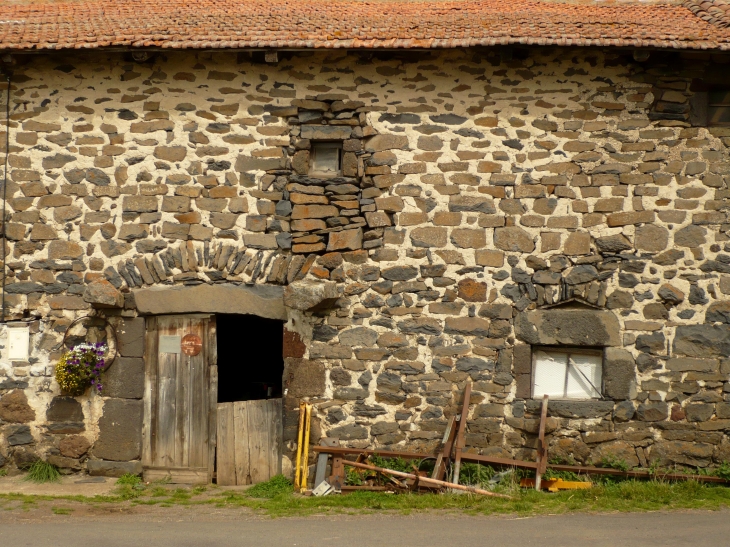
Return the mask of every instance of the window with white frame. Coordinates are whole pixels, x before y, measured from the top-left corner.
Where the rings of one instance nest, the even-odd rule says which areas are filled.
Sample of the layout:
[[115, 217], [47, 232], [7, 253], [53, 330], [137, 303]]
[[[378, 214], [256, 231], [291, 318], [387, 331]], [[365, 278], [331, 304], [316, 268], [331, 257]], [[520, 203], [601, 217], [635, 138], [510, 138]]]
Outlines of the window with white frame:
[[590, 350], [578, 348], [557, 348], [539, 347], [533, 349], [533, 378], [532, 392], [534, 398], [542, 398], [546, 393], [550, 398], [559, 399], [586, 399], [601, 398], [602, 367], [603, 355], [602, 350]]
[[342, 169], [341, 162], [342, 152], [342, 147], [341, 143], [333, 142], [313, 142], [311, 150], [310, 169], [309, 174], [313, 176], [324, 177], [335, 177], [341, 175]]

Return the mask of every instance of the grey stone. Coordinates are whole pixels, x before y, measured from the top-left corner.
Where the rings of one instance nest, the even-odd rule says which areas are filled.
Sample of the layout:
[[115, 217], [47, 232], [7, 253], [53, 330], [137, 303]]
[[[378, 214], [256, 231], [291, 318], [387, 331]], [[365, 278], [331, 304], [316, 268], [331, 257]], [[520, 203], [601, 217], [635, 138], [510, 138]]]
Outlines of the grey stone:
[[319, 361], [301, 358], [286, 358], [283, 380], [284, 388], [288, 390], [288, 395], [292, 397], [316, 397], [324, 395], [326, 383], [326, 373], [324, 364]]
[[399, 427], [397, 423], [393, 422], [377, 422], [371, 426], [371, 435], [382, 435], [392, 433], [398, 430]]
[[398, 329], [402, 332], [408, 334], [416, 334], [439, 335], [443, 330], [441, 324], [438, 320], [431, 318], [422, 318], [408, 319], [398, 323]]
[[701, 325], [694, 325], [680, 326], [676, 328], [673, 346], [673, 353], [693, 357], [721, 357], [725, 358], [730, 356], [730, 325], [716, 325], [703, 324]]
[[707, 323], [718, 322], [728, 324], [730, 324], [730, 301], [716, 301], [711, 304], [706, 311], [705, 320]]
[[88, 459], [86, 465], [89, 475], [94, 476], [120, 477], [126, 474], [141, 475], [143, 470], [141, 462], [137, 461], [129, 462], [123, 462], [109, 461], [93, 459]]
[[117, 331], [118, 342], [119, 346], [119, 355], [126, 357], [144, 357], [145, 320], [142, 316], [137, 318], [125, 318]]
[[674, 243], [676, 246], [693, 248], [698, 247], [706, 242], [705, 236], [706, 234], [706, 229], [700, 226], [690, 225], [677, 231], [674, 235]]
[[657, 226], [652, 224], [646, 224], [636, 228], [635, 239], [635, 244], [637, 249], [644, 250], [650, 252], [658, 252], [664, 250], [667, 246], [669, 233], [667, 229], [661, 226]]
[[349, 424], [330, 429], [327, 436], [338, 438], [341, 440], [353, 440], [368, 439], [368, 431], [366, 427], [354, 424]]
[[376, 384], [379, 390], [387, 391], [392, 392], [399, 392], [402, 386], [402, 381], [399, 375], [394, 374], [390, 373], [381, 373], [377, 378]]
[[522, 228], [515, 226], [509, 227], [495, 228], [494, 239], [494, 244], [497, 248], [508, 251], [530, 253], [534, 251], [535, 247], [532, 236]]
[[533, 345], [567, 345], [590, 346], [621, 346], [619, 321], [611, 311], [586, 309], [559, 309], [538, 310], [522, 312], [515, 318], [515, 334], [520, 340]]
[[331, 306], [338, 299], [339, 295], [336, 284], [331, 282], [321, 282], [302, 281], [289, 284], [283, 291], [283, 302], [287, 307], [303, 311], [326, 308]]
[[[548, 411], [551, 416], [573, 419], [579, 419], [599, 418], [605, 416], [613, 411], [614, 407], [614, 403], [610, 401], [560, 401], [557, 400], [549, 402]], [[539, 411], [541, 401], [528, 401], [528, 407], [532, 412]]]
[[378, 333], [371, 329], [363, 327], [357, 327], [352, 329], [339, 332], [339, 338], [340, 344], [353, 347], [360, 346], [373, 347], [378, 339]]
[[595, 243], [600, 253], [618, 253], [622, 251], [630, 250], [633, 247], [630, 241], [622, 234], [614, 235], [596, 238]]
[[14, 446], [30, 444], [34, 442], [29, 426], [25, 425], [15, 425], [13, 426], [8, 426], [5, 430], [8, 445]]
[[658, 442], [651, 446], [648, 457], [648, 460], [661, 466], [671, 466], [676, 464], [685, 465], [693, 467], [705, 467], [710, 463], [715, 447], [708, 443], [702, 443], [683, 441], [663, 441]]
[[286, 319], [282, 287], [266, 285], [243, 286], [222, 283], [212, 285], [204, 284], [193, 286], [154, 287], [133, 291], [137, 308], [140, 314], [158, 315], [184, 313], [218, 313], [249, 314], [271, 319]]
[[636, 409], [632, 401], [622, 401], [615, 405], [613, 416], [614, 420], [618, 422], [627, 422], [633, 419]]
[[57, 396], [52, 399], [46, 412], [46, 420], [49, 422], [84, 422], [84, 416], [81, 404], [75, 398], [66, 396]]
[[144, 381], [145, 375], [144, 360], [140, 358], [118, 357], [105, 372], [102, 377], [102, 396], [109, 397], [127, 399], [141, 399], [144, 394]]
[[396, 281], [403, 281], [413, 279], [418, 276], [418, 269], [412, 266], [396, 266], [382, 270], [381, 276], [386, 279]]
[[653, 332], [655, 333], [641, 335], [636, 338], [635, 347], [640, 351], [657, 355], [661, 355], [666, 353], [666, 341], [663, 332]]
[[84, 301], [90, 303], [95, 307], [106, 308], [121, 308], [124, 304], [124, 298], [121, 292], [114, 287], [110, 282], [105, 279], [99, 279], [86, 285], [83, 296]]
[[570, 285], [574, 285], [586, 283], [598, 278], [598, 272], [594, 266], [583, 264], [585, 265], [578, 265], [572, 268], [565, 277], [565, 282]]
[[636, 419], [642, 421], [662, 421], [667, 419], [669, 415], [667, 404], [659, 402], [647, 402], [639, 405], [636, 411]]
[[362, 400], [366, 399], [369, 395], [369, 391], [367, 389], [350, 387], [344, 387], [342, 388], [338, 388], [334, 390], [334, 399], [345, 400], [349, 401], [358, 400]]
[[326, 342], [332, 340], [337, 336], [339, 331], [335, 328], [331, 326], [324, 324], [316, 325], [313, 329], [313, 340], [318, 341]]
[[99, 436], [93, 447], [92, 453], [97, 458], [114, 461], [127, 461], [139, 459], [141, 454], [143, 411], [143, 402], [138, 400], [109, 398], [104, 401], [103, 413], [98, 423], [99, 429]]
[[609, 347], [605, 349], [604, 358], [603, 376], [604, 388], [604, 396], [617, 400], [633, 399], [637, 396], [636, 377], [636, 365], [633, 357], [631, 353], [622, 349]]
[[688, 422], [704, 422], [709, 420], [713, 416], [715, 408], [713, 404], [689, 404], [684, 409]]

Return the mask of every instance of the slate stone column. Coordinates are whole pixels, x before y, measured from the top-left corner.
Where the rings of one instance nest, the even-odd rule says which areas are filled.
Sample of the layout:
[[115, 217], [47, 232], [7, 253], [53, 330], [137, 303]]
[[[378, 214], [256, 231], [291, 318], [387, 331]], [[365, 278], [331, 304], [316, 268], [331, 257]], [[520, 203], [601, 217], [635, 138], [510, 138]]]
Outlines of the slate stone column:
[[103, 386], [102, 395], [104, 399], [103, 414], [99, 421], [99, 436], [94, 445], [91, 453], [93, 458], [86, 463], [90, 475], [120, 476], [125, 473], [142, 473], [141, 458], [142, 428], [143, 427], [144, 361], [145, 318], [125, 318], [118, 329], [118, 356], [103, 376]]

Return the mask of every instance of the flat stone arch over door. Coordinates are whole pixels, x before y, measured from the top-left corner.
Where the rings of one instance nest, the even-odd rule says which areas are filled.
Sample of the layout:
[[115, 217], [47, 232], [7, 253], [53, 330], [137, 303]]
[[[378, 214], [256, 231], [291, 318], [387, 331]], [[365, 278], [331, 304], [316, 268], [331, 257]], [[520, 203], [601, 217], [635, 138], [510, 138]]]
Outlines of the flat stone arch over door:
[[142, 315], [161, 315], [191, 313], [248, 314], [270, 319], [287, 319], [283, 296], [283, 287], [268, 285], [245, 286], [230, 284], [202, 284], [193, 286], [152, 287], [133, 291], [138, 313]]

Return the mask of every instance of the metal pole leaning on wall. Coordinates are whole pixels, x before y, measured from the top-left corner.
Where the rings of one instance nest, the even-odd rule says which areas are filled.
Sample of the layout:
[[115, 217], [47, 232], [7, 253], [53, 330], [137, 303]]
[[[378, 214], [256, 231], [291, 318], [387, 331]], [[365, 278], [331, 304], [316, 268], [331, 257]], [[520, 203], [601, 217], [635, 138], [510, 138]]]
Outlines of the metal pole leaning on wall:
[[310, 436], [311, 420], [312, 404], [305, 404], [305, 425], [303, 445], [302, 471], [301, 476], [302, 476], [300, 488], [303, 493], [307, 488], [309, 467], [308, 463], [308, 459]]
[[297, 450], [295, 472], [295, 488], [299, 489], [301, 485], [301, 461], [302, 451], [303, 427], [305, 415], [304, 409], [305, 407], [305, 402], [300, 402], [299, 407], [299, 422], [298, 429]]

